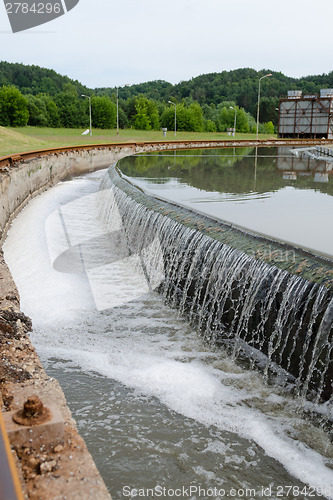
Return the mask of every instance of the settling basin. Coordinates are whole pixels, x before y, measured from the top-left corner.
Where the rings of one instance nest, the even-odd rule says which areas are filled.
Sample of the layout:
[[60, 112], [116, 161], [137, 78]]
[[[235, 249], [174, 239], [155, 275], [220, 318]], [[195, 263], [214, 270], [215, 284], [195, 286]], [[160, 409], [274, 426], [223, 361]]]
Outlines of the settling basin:
[[182, 204], [191, 209], [274, 238], [333, 257], [333, 233], [330, 229], [332, 225], [333, 201], [333, 164], [326, 161], [299, 157], [292, 154], [293, 148], [252, 148], [231, 148], [204, 150], [195, 150], [154, 153], [129, 157], [121, 160], [119, 166], [123, 174], [144, 190], [167, 200]]
[[159, 241], [152, 237], [140, 253], [130, 249], [131, 230], [136, 228], [124, 223], [121, 207], [109, 185], [108, 171], [99, 171], [63, 182], [32, 200], [13, 222], [4, 246], [5, 257], [20, 292], [22, 311], [33, 319], [34, 330], [31, 337], [48, 374], [60, 382], [80, 431], [114, 500], [146, 495], [173, 498], [263, 498], [269, 491], [271, 498], [333, 498], [333, 448], [330, 438], [330, 421], [332, 414], [332, 402], [309, 401], [300, 394], [293, 395], [292, 384], [284, 372], [276, 371], [274, 381], [263, 373], [239, 363], [228, 350], [204, 339], [196, 325], [179, 312], [179, 296], [161, 293], [165, 277]]

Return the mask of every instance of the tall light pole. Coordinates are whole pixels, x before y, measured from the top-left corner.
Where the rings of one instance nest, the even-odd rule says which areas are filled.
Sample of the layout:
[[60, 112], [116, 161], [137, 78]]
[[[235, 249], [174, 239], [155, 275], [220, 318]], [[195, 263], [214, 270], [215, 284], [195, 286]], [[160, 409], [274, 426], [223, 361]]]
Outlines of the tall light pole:
[[117, 86], [116, 103], [116, 111], [117, 115], [116, 119], [117, 123], [117, 137], [119, 137], [119, 112], [118, 95], [118, 91], [119, 87]]
[[261, 80], [267, 77], [273, 76], [271, 75], [273, 74], [269, 74], [262, 76], [259, 80], [258, 98], [257, 118], [257, 123], [256, 136], [257, 141], [258, 139], [259, 121], [259, 115], [260, 97], [260, 88]]
[[83, 95], [80, 96], [85, 97], [89, 99], [89, 108], [90, 124], [90, 136], [92, 136], [92, 122], [91, 105], [91, 97], [86, 95], [81, 94]]
[[170, 103], [174, 105], [175, 107], [175, 130], [174, 134], [176, 138], [176, 128], [177, 124], [176, 111], [176, 104], [169, 100], [168, 103]]
[[236, 121], [237, 111], [235, 107], [230, 106], [230, 109], [234, 109], [235, 113], [234, 120], [234, 128], [233, 137], [235, 137], [236, 129]]

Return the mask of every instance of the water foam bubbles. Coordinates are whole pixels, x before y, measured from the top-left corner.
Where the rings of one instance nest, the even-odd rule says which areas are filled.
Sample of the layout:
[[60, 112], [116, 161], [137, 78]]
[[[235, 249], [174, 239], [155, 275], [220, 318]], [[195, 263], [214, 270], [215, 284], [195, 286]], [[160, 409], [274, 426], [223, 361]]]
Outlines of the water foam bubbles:
[[[85, 203], [74, 201], [96, 191], [98, 174], [62, 184], [33, 200], [14, 222], [5, 244], [5, 255], [20, 291], [23, 311], [32, 317], [34, 326], [33, 341], [44, 360], [69, 360], [68, 368], [80, 367], [81, 373], [98, 374], [133, 390], [137, 397], [153, 398], [173, 412], [208, 430], [216, 429], [234, 436], [229, 443], [211, 439], [207, 441], [206, 454], [227, 455], [226, 463], [234, 465], [233, 475], [246, 458], [249, 467], [254, 470], [259, 448], [268, 457], [280, 463], [291, 476], [315, 488], [333, 488], [333, 470], [326, 465], [332, 464], [331, 450], [324, 456], [300, 439], [296, 424], [300, 417], [295, 415], [296, 403], [263, 384], [259, 375], [239, 368], [222, 353], [209, 348], [191, 327], [166, 306], [157, 294], [142, 286], [142, 280], [136, 278], [136, 269], [141, 266], [128, 255], [121, 260], [88, 269], [85, 273], [61, 272], [52, 265], [57, 254], [62, 253], [67, 243], [62, 237], [60, 217], [52, 215], [70, 201], [75, 209], [71, 216], [76, 242], [88, 239], [89, 231], [94, 231], [93, 238], [100, 238], [102, 230], [92, 216]], [[110, 274], [122, 293], [113, 304], [104, 296], [113, 292], [109, 281]], [[203, 476], [211, 480], [218, 476], [202, 465], [197, 467], [197, 478]], [[231, 453], [235, 442], [246, 442], [242, 453]], [[188, 458], [184, 456], [177, 459], [187, 464]]]

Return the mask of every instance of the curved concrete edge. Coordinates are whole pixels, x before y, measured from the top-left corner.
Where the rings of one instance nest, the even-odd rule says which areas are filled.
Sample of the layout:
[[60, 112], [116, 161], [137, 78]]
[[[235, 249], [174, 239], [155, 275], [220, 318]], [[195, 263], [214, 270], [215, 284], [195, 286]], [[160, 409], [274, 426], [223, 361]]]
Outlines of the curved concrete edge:
[[123, 178], [120, 170], [115, 166], [109, 170], [109, 175], [115, 185], [129, 196], [136, 202], [143, 205], [150, 210], [157, 212], [200, 232], [220, 242], [245, 253], [255, 259], [263, 262], [271, 266], [275, 266], [288, 272], [302, 277], [306, 280], [320, 284], [333, 291], [333, 262], [329, 259], [298, 248], [292, 245], [261, 236], [247, 230], [193, 211], [181, 205], [155, 197], [151, 193], [147, 194], [128, 180]]
[[2, 243], [9, 223], [32, 197], [54, 185], [68, 177], [85, 173], [98, 169], [105, 168], [121, 158], [135, 153], [135, 148], [130, 146], [121, 148], [117, 147], [113, 149], [94, 149], [87, 151], [66, 151], [61, 153], [57, 152], [34, 158], [22, 160], [0, 172], [0, 188], [1, 192], [0, 215], [0, 243]]
[[[103, 187], [111, 189], [127, 236], [127, 242], [132, 253], [143, 252], [155, 237], [159, 243], [161, 266], [164, 270], [163, 281], [160, 290], [165, 298], [190, 318], [191, 324], [196, 324], [203, 335], [209, 342], [226, 345], [236, 357], [249, 360], [269, 377], [278, 375], [279, 383], [286, 384], [305, 399], [324, 403], [332, 399], [333, 366], [330, 354], [333, 333], [329, 319], [332, 315], [333, 288], [332, 283], [332, 263], [311, 254], [253, 234], [145, 193], [122, 176], [118, 169], [110, 167]], [[266, 360], [263, 364], [262, 354]]]
[[[86, 500], [93, 498], [100, 500], [110, 499], [111, 497], [82, 438], [80, 437], [61, 388], [57, 381], [48, 377], [29, 338], [32, 322], [21, 313], [18, 291], [0, 249], [0, 402], [4, 417], [8, 417], [9, 413], [20, 408], [30, 395], [38, 395], [46, 406], [55, 404], [59, 409], [64, 425], [64, 436], [58, 446], [34, 446], [27, 444], [22, 445], [18, 437], [11, 438], [11, 444], [16, 453], [23, 494], [25, 498], [40, 499], [58, 499], [62, 498]], [[1, 202], [0, 207], [0, 232], [2, 242], [11, 221], [32, 197], [67, 177], [106, 167], [123, 156], [133, 153], [133, 148], [124, 148], [120, 150], [110, 150], [55, 154], [21, 162], [0, 175]]]
[[[57, 403], [65, 424], [65, 439], [60, 452], [53, 449], [35, 450], [31, 448], [12, 445], [16, 452], [22, 488], [26, 498], [47, 499], [58, 499], [63, 498], [83, 500], [102, 500], [111, 498], [84, 442], [78, 433], [75, 423], [67, 406], [63, 392], [57, 381], [48, 377], [30, 340], [31, 322], [21, 313], [19, 295], [14, 281], [3, 257], [3, 253], [0, 246], [0, 404], [4, 415], [20, 407], [29, 396], [36, 394], [47, 404]], [[63, 148], [31, 152], [0, 158], [0, 245], [2, 245], [11, 222], [30, 200], [38, 194], [68, 177], [74, 176], [109, 167], [123, 157], [137, 153], [188, 147], [188, 144], [170, 143], [124, 143], [118, 144]], [[205, 147], [205, 143], [199, 142], [194, 147]]]

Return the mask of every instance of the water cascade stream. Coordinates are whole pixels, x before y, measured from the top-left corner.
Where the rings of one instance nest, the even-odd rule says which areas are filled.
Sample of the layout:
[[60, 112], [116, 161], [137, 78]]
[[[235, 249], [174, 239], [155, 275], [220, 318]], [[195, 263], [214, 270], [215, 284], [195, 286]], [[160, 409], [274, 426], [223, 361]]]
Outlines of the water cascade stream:
[[[306, 280], [252, 258], [241, 251], [207, 236], [207, 225], [198, 231], [169, 217], [170, 206], [163, 204], [164, 214], [148, 207], [152, 200], [122, 179], [112, 167], [107, 175], [101, 171], [61, 183], [31, 201], [13, 222], [4, 246], [5, 256], [19, 290], [22, 310], [33, 320], [32, 341], [49, 375], [59, 380], [73, 415], [114, 500], [142, 496], [168, 498], [246, 498], [250, 500], [261, 498], [333, 499], [333, 449], [330, 437], [332, 401], [321, 402], [330, 368], [330, 288]], [[301, 394], [293, 396], [279, 384], [267, 384], [259, 372], [234, 362], [233, 357], [245, 357], [262, 366], [268, 377], [273, 370], [281, 383], [290, 380]], [[309, 335], [302, 344], [283, 336], [294, 320], [294, 333], [303, 332], [306, 320], [310, 326]], [[293, 378], [276, 367], [281, 358], [291, 365], [298, 359], [302, 360]], [[206, 337], [229, 348], [231, 356], [198, 333], [198, 327]], [[142, 203], [134, 200], [133, 192], [140, 194]], [[314, 393], [314, 402], [301, 396]], [[195, 329], [179, 311], [196, 324]]]
[[[103, 209], [111, 219], [113, 210], [119, 211], [127, 237], [127, 242], [131, 253], [142, 256], [149, 247], [157, 252], [149, 258], [147, 276], [156, 281], [156, 276], [150, 269], [159, 269], [159, 275], [163, 272], [163, 279], [157, 280], [160, 284], [160, 290], [170, 303], [188, 317], [191, 323], [197, 325], [207, 340], [225, 346], [235, 358], [249, 359], [262, 367], [266, 375], [278, 374], [278, 367], [283, 368], [286, 382], [292, 382], [303, 397], [314, 398], [317, 402], [329, 400], [332, 396], [333, 386], [333, 295], [331, 289], [266, 263], [157, 212], [136, 201], [113, 183], [116, 174], [111, 172], [102, 187], [113, 192], [114, 202], [109, 205], [103, 203]], [[159, 244], [152, 245], [153, 240]]]

